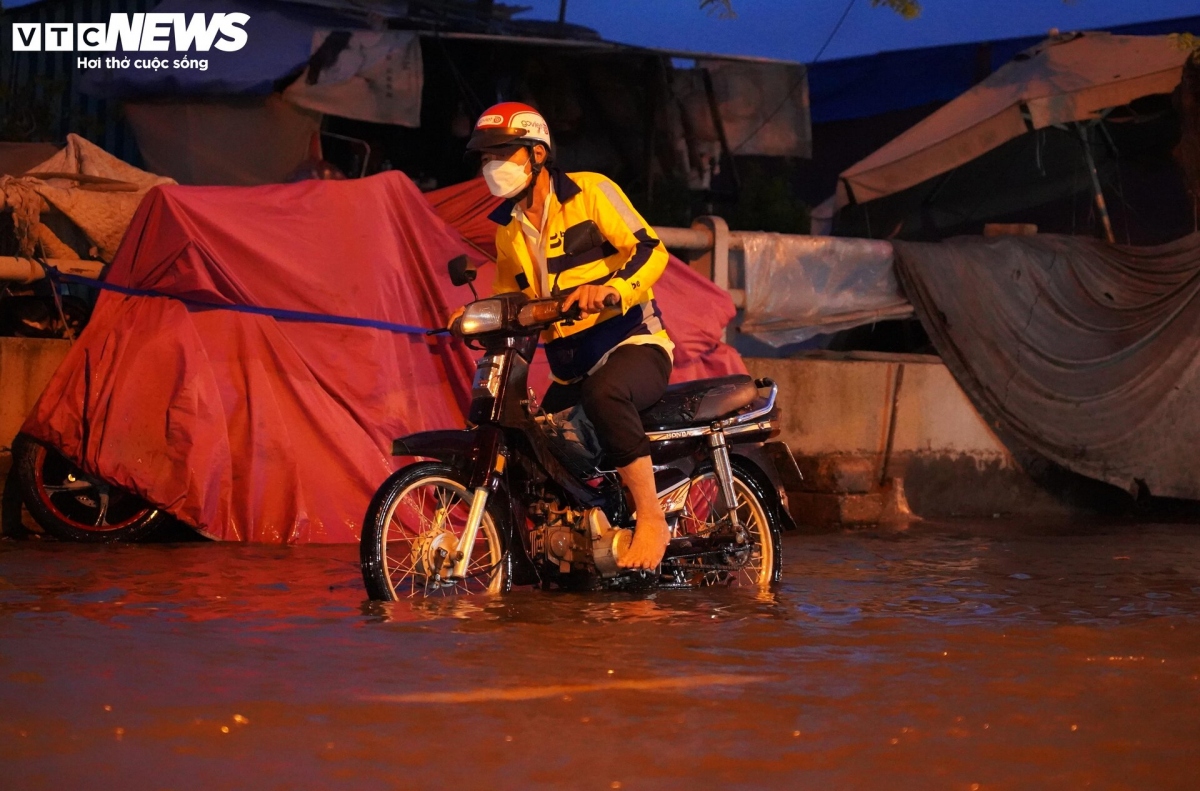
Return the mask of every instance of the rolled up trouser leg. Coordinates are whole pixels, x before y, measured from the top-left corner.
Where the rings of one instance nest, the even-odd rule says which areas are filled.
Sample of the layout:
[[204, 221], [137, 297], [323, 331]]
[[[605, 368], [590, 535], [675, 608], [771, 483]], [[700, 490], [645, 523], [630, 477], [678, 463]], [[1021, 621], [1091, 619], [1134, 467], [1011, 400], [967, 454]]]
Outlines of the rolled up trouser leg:
[[595, 428], [601, 447], [614, 466], [623, 467], [650, 453], [650, 447], [639, 413], [661, 399], [666, 389], [671, 371], [671, 361], [664, 350], [655, 345], [626, 345], [615, 349], [600, 369], [583, 381], [581, 391], [581, 404]]

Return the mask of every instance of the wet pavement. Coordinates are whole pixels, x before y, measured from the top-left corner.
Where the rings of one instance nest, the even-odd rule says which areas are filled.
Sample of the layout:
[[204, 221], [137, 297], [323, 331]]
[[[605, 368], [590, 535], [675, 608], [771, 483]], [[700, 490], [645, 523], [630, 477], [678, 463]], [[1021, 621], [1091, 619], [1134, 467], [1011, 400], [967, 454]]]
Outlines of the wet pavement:
[[520, 591], [500, 598], [364, 605], [354, 546], [279, 549], [208, 544], [99, 547], [0, 541], [0, 789], [568, 788], [1195, 789], [1200, 768], [1200, 526], [1040, 526], [1000, 522], [922, 524], [905, 532], [873, 531], [785, 538], [783, 583], [770, 595], [715, 591], [604, 595]]

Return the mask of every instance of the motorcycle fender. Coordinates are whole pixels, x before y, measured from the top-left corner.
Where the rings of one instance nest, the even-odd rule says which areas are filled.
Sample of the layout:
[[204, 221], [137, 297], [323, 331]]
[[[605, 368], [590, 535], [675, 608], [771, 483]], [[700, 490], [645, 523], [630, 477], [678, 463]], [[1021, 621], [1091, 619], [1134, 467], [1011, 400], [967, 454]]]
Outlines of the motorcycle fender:
[[416, 433], [393, 441], [392, 456], [411, 456], [436, 459], [447, 463], [459, 469], [469, 470], [478, 442], [477, 429], [465, 429], [461, 430], [436, 430]]
[[739, 445], [732, 449], [732, 455], [742, 457], [753, 464], [767, 476], [778, 497], [777, 510], [780, 523], [785, 530], [793, 530], [797, 527], [790, 513], [788, 492], [801, 490], [802, 476], [788, 446], [781, 441], [750, 445]]
[[762, 447], [763, 451], [771, 461], [783, 487], [787, 491], [803, 491], [803, 476], [788, 445], [782, 441], [765, 442]]
[[459, 430], [438, 430], [418, 433], [393, 441], [393, 456], [411, 456], [432, 458], [446, 462], [460, 471], [469, 489], [497, 483], [500, 468], [493, 470], [493, 461], [497, 453], [502, 452], [503, 438], [498, 428], [485, 426], [480, 428]]

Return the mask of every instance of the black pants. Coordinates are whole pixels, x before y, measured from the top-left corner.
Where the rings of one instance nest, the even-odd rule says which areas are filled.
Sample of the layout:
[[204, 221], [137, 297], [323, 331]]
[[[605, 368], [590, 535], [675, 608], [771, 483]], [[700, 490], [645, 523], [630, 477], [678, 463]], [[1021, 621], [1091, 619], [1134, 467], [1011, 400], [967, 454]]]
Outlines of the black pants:
[[602, 449], [613, 467], [623, 467], [641, 457], [650, 455], [650, 447], [639, 414], [662, 398], [667, 386], [672, 366], [669, 356], [662, 348], [652, 345], [625, 345], [616, 349], [596, 373], [570, 385], [552, 383], [544, 396], [543, 407], [549, 413], [558, 412], [580, 404], [594, 426]]

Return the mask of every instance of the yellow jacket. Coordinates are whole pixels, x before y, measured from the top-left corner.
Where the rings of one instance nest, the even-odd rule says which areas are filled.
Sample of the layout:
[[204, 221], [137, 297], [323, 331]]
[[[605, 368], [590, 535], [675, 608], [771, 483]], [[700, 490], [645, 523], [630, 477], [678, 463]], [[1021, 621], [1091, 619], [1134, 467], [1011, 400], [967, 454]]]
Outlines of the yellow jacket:
[[[522, 291], [531, 297], [564, 296], [583, 284], [609, 285], [621, 295], [621, 305], [587, 317], [571, 325], [557, 324], [544, 335], [548, 360], [555, 378], [562, 382], [572, 381], [596, 370], [614, 347], [626, 343], [654, 343], [670, 354], [673, 347], [662, 324], [651, 286], [659, 279], [669, 259], [665, 248], [616, 184], [603, 175], [588, 172], [566, 173], [549, 169], [553, 187], [542, 236], [546, 275], [543, 281], [538, 258], [530, 249], [513, 201], [505, 201], [489, 217], [500, 225], [496, 237], [498, 271], [494, 286], [495, 293]], [[605, 242], [591, 250], [571, 256], [562, 254], [565, 231], [589, 219], [596, 223]], [[544, 283], [550, 292], [542, 293]]]

